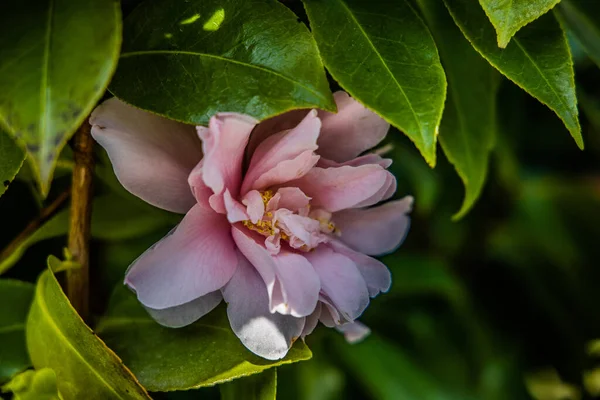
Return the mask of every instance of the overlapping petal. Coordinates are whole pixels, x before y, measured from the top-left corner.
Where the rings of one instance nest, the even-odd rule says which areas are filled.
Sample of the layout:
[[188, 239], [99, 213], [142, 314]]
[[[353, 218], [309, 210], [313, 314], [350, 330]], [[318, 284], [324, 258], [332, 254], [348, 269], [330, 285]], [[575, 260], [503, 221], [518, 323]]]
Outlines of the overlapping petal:
[[104, 147], [108, 154], [118, 179], [128, 191], [155, 206], [172, 212], [185, 213], [196, 203], [187, 183], [188, 175], [201, 159], [202, 155], [201, 143], [194, 131], [194, 127], [170, 120], [133, 107], [115, 98], [111, 98], [96, 108], [90, 117], [91, 131], [93, 138]]

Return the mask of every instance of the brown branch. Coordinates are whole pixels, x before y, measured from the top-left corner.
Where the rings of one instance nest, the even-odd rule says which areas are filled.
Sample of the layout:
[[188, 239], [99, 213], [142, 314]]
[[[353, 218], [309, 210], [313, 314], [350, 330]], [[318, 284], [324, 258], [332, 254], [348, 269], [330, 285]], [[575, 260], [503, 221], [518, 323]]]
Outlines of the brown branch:
[[87, 320], [89, 313], [89, 247], [91, 224], [93, 161], [93, 140], [91, 136], [89, 123], [87, 121], [78, 129], [73, 138], [73, 146], [75, 165], [73, 169], [71, 201], [70, 223], [68, 241], [68, 248], [74, 259], [82, 267], [68, 270], [66, 278], [66, 293], [72, 304], [83, 319]]
[[69, 188], [63, 192], [49, 205], [41, 210], [39, 216], [28, 224], [0, 253], [0, 260], [3, 260], [9, 257], [18, 247], [41, 227], [47, 221], [56, 214], [56, 213], [70, 196], [71, 188]]

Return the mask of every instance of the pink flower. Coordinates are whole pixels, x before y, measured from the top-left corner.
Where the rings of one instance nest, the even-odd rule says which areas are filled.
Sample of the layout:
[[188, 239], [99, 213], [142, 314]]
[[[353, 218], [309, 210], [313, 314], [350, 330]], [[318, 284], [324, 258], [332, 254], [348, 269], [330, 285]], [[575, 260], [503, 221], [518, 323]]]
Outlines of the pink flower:
[[219, 113], [211, 118], [209, 127], [192, 127], [136, 109], [115, 99], [106, 100], [91, 116], [92, 135], [107, 150], [118, 178], [126, 189], [154, 206], [186, 215], [173, 231], [139, 257], [128, 269], [125, 281], [148, 311], [160, 323], [174, 328], [190, 324], [213, 309], [224, 299], [232, 329], [249, 350], [267, 359], [283, 358], [295, 340], [310, 334], [320, 320], [327, 327], [337, 327], [351, 341], [360, 340], [369, 329], [355, 320], [366, 310], [370, 298], [389, 289], [391, 281], [389, 270], [379, 261], [368, 256], [391, 252], [400, 245], [408, 229], [412, 197], [368, 208], [394, 195], [397, 180], [386, 169], [392, 162], [375, 154], [359, 155], [378, 144], [388, 132], [389, 124], [341, 91], [335, 95], [339, 113], [293, 111], [259, 124], [250, 117], [233, 113]]

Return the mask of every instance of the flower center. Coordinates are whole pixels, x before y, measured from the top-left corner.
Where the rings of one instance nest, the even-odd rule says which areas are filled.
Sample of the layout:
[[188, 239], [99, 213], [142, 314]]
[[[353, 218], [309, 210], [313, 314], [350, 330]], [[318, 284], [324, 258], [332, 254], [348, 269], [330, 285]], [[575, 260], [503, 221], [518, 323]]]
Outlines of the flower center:
[[280, 194], [269, 190], [260, 192], [265, 210], [261, 218], [254, 222], [248, 219], [241, 222], [249, 229], [267, 237], [265, 244], [273, 253], [279, 253], [280, 240], [284, 240], [293, 248], [304, 251], [310, 251], [322, 243], [331, 240], [330, 235], [340, 235], [340, 232], [331, 221], [331, 213], [321, 209], [312, 210], [308, 201], [298, 209], [290, 210], [279, 205], [285, 203]]

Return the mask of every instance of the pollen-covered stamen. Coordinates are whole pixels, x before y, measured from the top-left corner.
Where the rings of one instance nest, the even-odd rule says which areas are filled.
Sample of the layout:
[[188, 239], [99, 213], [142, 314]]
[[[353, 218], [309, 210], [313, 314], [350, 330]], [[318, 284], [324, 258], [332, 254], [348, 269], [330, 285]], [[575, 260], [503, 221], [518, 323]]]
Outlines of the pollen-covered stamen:
[[274, 253], [278, 253], [280, 248], [280, 240], [284, 240], [293, 248], [304, 251], [310, 251], [322, 243], [331, 240], [330, 235], [339, 235], [339, 231], [331, 221], [331, 213], [321, 209], [311, 210], [308, 200], [304, 206], [292, 211], [286, 208], [279, 208], [280, 193], [274, 193], [270, 189], [259, 193], [265, 210], [261, 218], [253, 222], [249, 220], [242, 221], [245, 227], [267, 237], [266, 246]]

